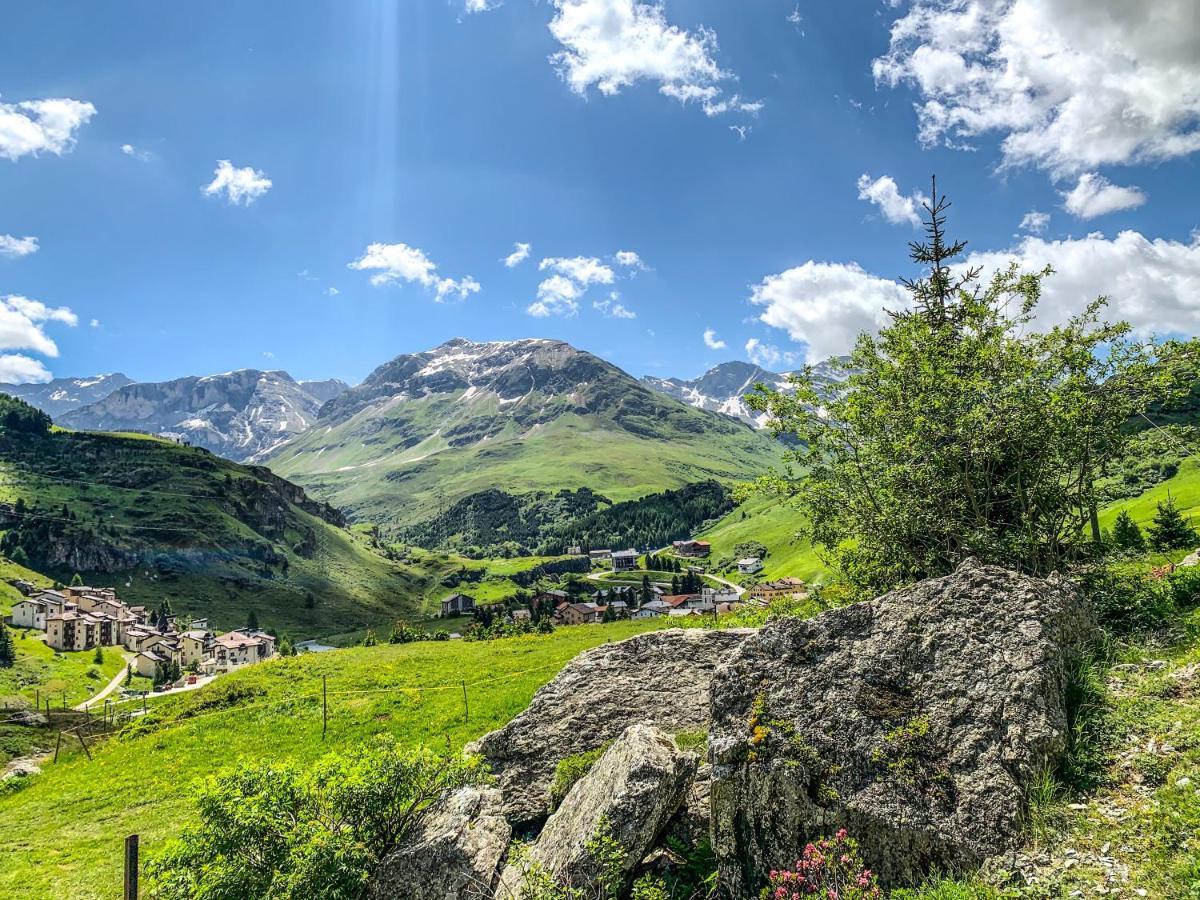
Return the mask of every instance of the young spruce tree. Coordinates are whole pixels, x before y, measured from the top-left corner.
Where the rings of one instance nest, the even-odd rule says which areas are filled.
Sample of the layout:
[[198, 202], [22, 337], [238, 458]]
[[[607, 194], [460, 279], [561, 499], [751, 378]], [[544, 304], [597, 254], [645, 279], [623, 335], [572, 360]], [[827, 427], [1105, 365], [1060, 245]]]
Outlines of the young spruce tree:
[[1156, 550], [1161, 551], [1193, 548], [1200, 540], [1196, 532], [1178, 510], [1172, 497], [1168, 496], [1166, 500], [1157, 504], [1157, 510], [1149, 530], [1150, 545]]
[[965, 242], [949, 240], [945, 230], [948, 201], [937, 193], [935, 181], [932, 199], [924, 204], [926, 240], [910, 244], [912, 258], [924, 271], [921, 277], [903, 281], [912, 301], [894, 312], [877, 336], [862, 333], [843, 368], [846, 390], [833, 397], [818, 391], [809, 367], [792, 378], [796, 393], [789, 395], [758, 385], [749, 405], [771, 417], [776, 431], [799, 439], [788, 453], [788, 470], [763, 479], [760, 486], [795, 496], [812, 540], [823, 546], [830, 561], [864, 592], [885, 590], [909, 581], [950, 572], [968, 555], [1031, 573], [1049, 573], [1099, 543], [1096, 480], [1129, 439], [1122, 426], [1152, 402], [1179, 392], [1196, 371], [1195, 346], [1135, 340], [1127, 324], [1102, 321], [1103, 298], [1090, 302], [1080, 314], [1044, 331], [1035, 329], [1035, 312], [1049, 269], [1021, 274], [1013, 263], [982, 283], [980, 270], [962, 265]]

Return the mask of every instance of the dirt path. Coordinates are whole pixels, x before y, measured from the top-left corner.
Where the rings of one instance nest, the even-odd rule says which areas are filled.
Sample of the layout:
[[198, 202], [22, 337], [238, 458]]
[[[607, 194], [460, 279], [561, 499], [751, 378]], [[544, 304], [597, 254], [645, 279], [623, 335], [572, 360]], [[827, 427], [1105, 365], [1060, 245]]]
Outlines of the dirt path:
[[124, 662], [124, 666], [102, 690], [98, 693], [74, 707], [75, 711], [83, 711], [101, 702], [118, 688], [125, 680], [128, 666], [133, 658], [132, 654], [121, 650], [121, 656]]

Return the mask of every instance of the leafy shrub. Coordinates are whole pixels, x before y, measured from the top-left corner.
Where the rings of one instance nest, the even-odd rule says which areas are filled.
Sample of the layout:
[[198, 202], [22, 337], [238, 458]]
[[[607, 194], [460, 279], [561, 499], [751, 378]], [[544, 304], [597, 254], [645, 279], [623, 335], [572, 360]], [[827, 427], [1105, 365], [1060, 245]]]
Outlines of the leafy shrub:
[[1092, 604], [1102, 625], [1116, 634], [1127, 634], [1161, 627], [1171, 619], [1177, 608], [1171, 584], [1160, 570], [1149, 573], [1133, 565], [1110, 564], [1087, 571], [1080, 580], [1080, 588]]
[[330, 754], [309, 768], [290, 762], [236, 768], [210, 779], [198, 792], [199, 824], [190, 827], [145, 866], [153, 896], [167, 900], [201, 897], [248, 898], [358, 898], [378, 863], [411, 834], [429, 806], [463, 784], [481, 781], [485, 774], [478, 761], [439, 757], [427, 751], [403, 752], [392, 739], [382, 739], [375, 745], [342, 754]]
[[805, 900], [814, 896], [834, 898], [838, 900], [865, 900], [884, 896], [873, 873], [863, 865], [857, 842], [842, 829], [831, 839], [822, 839], [815, 844], [809, 843], [793, 869], [771, 871], [767, 896], [773, 900]]

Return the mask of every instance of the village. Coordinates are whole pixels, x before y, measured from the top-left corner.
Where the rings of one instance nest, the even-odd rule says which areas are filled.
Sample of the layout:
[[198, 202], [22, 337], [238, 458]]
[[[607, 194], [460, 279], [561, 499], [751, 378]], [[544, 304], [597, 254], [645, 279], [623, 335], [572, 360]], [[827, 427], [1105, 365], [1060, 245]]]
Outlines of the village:
[[138, 676], [150, 679], [160, 690], [192, 684], [271, 658], [276, 652], [276, 637], [261, 629], [250, 628], [216, 634], [205, 619], [186, 619], [166, 610], [150, 611], [144, 606], [132, 606], [119, 599], [114, 588], [74, 585], [42, 590], [26, 585], [20, 586], [27, 595], [12, 606], [11, 623], [14, 627], [44, 632], [45, 644], [59, 652], [84, 652], [119, 646], [131, 655], [126, 677]]
[[[624, 619], [678, 618], [729, 613], [749, 605], [765, 606], [781, 598], [802, 599], [808, 596], [808, 587], [802, 579], [789, 577], [742, 586], [707, 573], [703, 565], [686, 565], [682, 579], [673, 575], [671, 583], [659, 580], [664, 573], [652, 570], [651, 562], [658, 554], [640, 552], [634, 548], [585, 550], [570, 546], [568, 554], [589, 558], [592, 568], [586, 579], [597, 584], [581, 594], [579, 581], [572, 585], [576, 590], [548, 589], [538, 590], [525, 604], [480, 604], [467, 593], [455, 592], [440, 600], [440, 617], [471, 616], [488, 625], [499, 615], [507, 625], [532, 626], [544, 620], [556, 626], [590, 625]], [[669, 547], [672, 561], [702, 560], [712, 552], [708, 541], [678, 540]], [[762, 558], [748, 557], [736, 561], [738, 575], [748, 577], [763, 571]], [[644, 557], [647, 564], [641, 583], [622, 584], [604, 581], [607, 576], [635, 576]], [[706, 578], [717, 584], [705, 583]]]

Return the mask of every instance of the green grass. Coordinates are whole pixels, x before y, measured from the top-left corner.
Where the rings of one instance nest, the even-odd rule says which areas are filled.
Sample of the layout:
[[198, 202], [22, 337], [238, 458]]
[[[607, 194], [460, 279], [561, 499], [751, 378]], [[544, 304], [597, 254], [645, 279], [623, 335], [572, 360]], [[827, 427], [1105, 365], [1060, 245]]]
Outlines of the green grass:
[[1119, 513], [1123, 510], [1127, 511], [1133, 519], [1144, 527], [1153, 519], [1158, 503], [1166, 500], [1168, 493], [1185, 518], [1191, 517], [1193, 526], [1200, 530], [1200, 456], [1192, 456], [1183, 461], [1177, 473], [1171, 478], [1156, 485], [1137, 497], [1111, 504], [1100, 512], [1101, 528], [1110, 528]]
[[709, 541], [713, 547], [708, 561], [709, 565], [725, 557], [733, 558], [735, 545], [747, 541], [758, 541], [768, 548], [768, 556], [763, 560], [764, 568], [759, 577], [764, 580], [785, 577], [798, 577], [811, 582], [819, 581], [827, 572], [827, 568], [807, 539], [797, 537], [796, 532], [802, 523], [799, 513], [786, 503], [771, 497], [757, 496], [751, 498], [709, 528], [697, 535], [696, 539]]
[[[111, 898], [121, 895], [121, 845], [126, 834], [139, 833], [144, 853], [153, 854], [195, 814], [192, 785], [220, 768], [269, 759], [312, 760], [333, 749], [358, 745], [375, 734], [390, 733], [406, 744], [456, 751], [470, 740], [507, 722], [527, 705], [534, 692], [581, 650], [660, 626], [652, 621], [561, 628], [551, 635], [472, 643], [425, 643], [352, 649], [271, 661], [222, 678], [201, 690], [155, 700], [150, 716], [129, 733], [97, 748], [90, 763], [76, 746], [17, 793], [0, 796], [0, 896], [7, 898]], [[328, 676], [330, 707], [328, 735], [322, 740], [319, 700], [322, 676]], [[461, 682], [468, 681], [469, 718], [465, 717]]]

